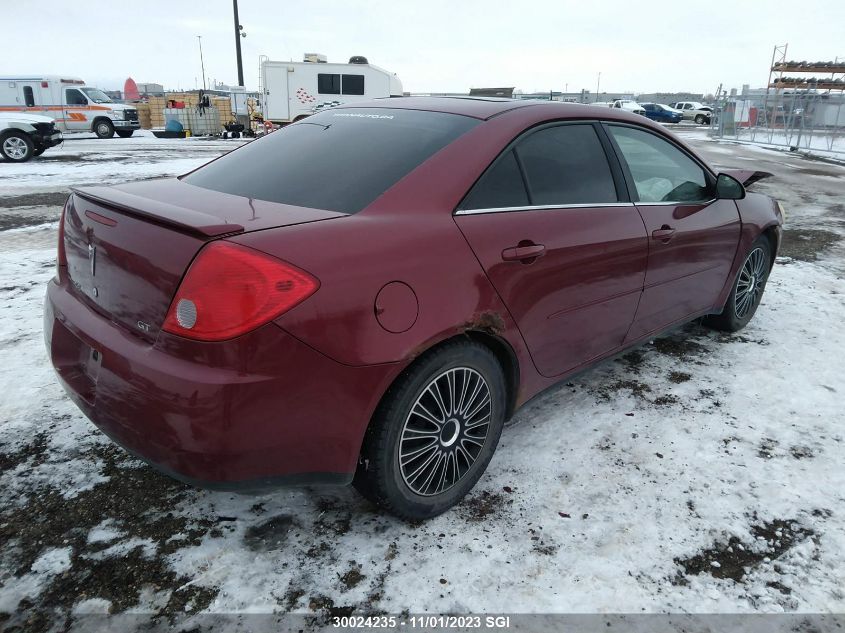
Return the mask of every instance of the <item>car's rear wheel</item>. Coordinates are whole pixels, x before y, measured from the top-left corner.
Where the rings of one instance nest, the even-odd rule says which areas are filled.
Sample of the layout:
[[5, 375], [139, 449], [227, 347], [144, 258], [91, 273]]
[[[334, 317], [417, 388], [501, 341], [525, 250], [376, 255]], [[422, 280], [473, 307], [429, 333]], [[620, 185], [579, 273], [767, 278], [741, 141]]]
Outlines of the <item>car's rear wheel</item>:
[[365, 438], [358, 469], [352, 484], [367, 498], [405, 520], [422, 520], [438, 515], [459, 502], [475, 484], [484, 472], [497, 446], [505, 418], [506, 388], [504, 373], [494, 354], [487, 348], [474, 342], [464, 341], [446, 344], [423, 356], [402, 375], [390, 389], [378, 409]]
[[734, 282], [732, 290], [724, 309], [720, 314], [707, 317], [704, 322], [710, 326], [723, 331], [737, 331], [745, 327], [754, 315], [760, 303], [771, 268], [771, 248], [767, 237], [761, 236], [753, 244]]
[[32, 140], [27, 134], [22, 132], [13, 131], [0, 136], [0, 154], [7, 160], [14, 162], [24, 162], [30, 159], [34, 153], [34, 145]]

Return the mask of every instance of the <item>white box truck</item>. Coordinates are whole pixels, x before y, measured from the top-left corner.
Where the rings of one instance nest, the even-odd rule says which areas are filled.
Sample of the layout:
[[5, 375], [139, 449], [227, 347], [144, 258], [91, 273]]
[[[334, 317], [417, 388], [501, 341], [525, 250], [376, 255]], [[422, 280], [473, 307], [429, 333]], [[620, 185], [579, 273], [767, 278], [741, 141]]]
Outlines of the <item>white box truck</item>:
[[93, 132], [100, 138], [112, 138], [116, 132], [122, 138], [130, 137], [135, 130], [140, 128], [137, 108], [130, 105], [115, 103], [99, 89], [86, 85], [83, 80], [74, 77], [29, 75], [21, 76], [0, 77], [0, 112], [19, 112], [47, 116], [55, 120], [57, 128], [65, 132]]
[[316, 54], [306, 54], [303, 62], [281, 62], [261, 59], [261, 106], [264, 119], [276, 123], [287, 123], [296, 121], [325, 108], [351, 102], [367, 100], [378, 97], [403, 96], [402, 83], [395, 74], [369, 63], [365, 57], [353, 56], [348, 63], [327, 63], [325, 56]]

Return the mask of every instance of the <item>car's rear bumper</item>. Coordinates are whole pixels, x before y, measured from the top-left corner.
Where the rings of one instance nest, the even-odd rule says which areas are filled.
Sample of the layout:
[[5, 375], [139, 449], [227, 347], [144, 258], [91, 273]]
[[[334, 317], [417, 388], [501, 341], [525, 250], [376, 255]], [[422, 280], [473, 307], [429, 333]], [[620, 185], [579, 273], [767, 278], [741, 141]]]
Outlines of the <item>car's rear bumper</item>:
[[343, 366], [314, 350], [272, 323], [234, 340], [217, 343], [199, 343], [161, 333], [153, 346], [80, 301], [69, 287], [54, 280], [49, 283], [44, 312], [44, 333], [48, 351], [61, 385], [88, 418], [109, 437], [135, 455], [174, 477], [200, 487], [233, 490], [249, 490], [284, 484], [348, 483], [353, 476], [363, 435], [376, 404], [399, 368], [395, 365], [356, 367]]

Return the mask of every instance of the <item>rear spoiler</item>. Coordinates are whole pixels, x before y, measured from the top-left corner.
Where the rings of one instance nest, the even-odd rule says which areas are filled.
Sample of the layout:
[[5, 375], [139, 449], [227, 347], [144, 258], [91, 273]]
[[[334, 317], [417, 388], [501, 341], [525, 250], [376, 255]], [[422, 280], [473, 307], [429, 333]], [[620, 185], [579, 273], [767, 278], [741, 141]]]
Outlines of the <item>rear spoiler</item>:
[[223, 221], [218, 217], [198, 211], [139, 196], [110, 187], [100, 186], [91, 186], [79, 188], [71, 187], [73, 193], [84, 199], [116, 209], [134, 216], [140, 217], [190, 233], [197, 234], [207, 237], [216, 237], [227, 234], [241, 233], [245, 230], [242, 225]]
[[736, 179], [743, 184], [743, 186], [748, 187], [757, 182], [774, 175], [768, 172], [748, 170], [724, 170], [722, 173], [729, 175]]

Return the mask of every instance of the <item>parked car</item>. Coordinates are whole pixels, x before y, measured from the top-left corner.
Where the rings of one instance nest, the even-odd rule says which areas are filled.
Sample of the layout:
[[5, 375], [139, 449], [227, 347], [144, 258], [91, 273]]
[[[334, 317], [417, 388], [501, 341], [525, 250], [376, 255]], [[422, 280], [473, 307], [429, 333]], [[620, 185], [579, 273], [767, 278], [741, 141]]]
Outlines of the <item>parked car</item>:
[[621, 109], [645, 116], [646, 111], [641, 105], [634, 101], [630, 100], [619, 99], [612, 101], [610, 107]]
[[0, 112], [0, 154], [5, 159], [12, 162], [24, 162], [42, 154], [45, 150], [62, 142], [62, 135], [55, 127], [55, 122], [50, 117], [12, 112]]
[[683, 142], [656, 123], [620, 109], [535, 101], [411, 97], [339, 106], [283, 128], [178, 178], [73, 189], [60, 220], [57, 275], [48, 285], [44, 316], [45, 342], [60, 382], [76, 405], [109, 437], [167, 474], [195, 485], [232, 491], [313, 482], [355, 485], [365, 496], [403, 518], [418, 520], [439, 514], [458, 502], [477, 483], [493, 454], [506, 419], [536, 394], [598, 361], [700, 316], [719, 330], [744, 328], [757, 309], [780, 242], [782, 213], [774, 199], [746, 191], [741, 183], [751, 172], [719, 174]]
[[660, 122], [675, 123], [680, 123], [683, 119], [683, 115], [681, 111], [662, 104], [650, 103], [641, 104], [647, 118]]
[[673, 108], [682, 111], [684, 119], [691, 120], [698, 124], [710, 124], [712, 116], [713, 110], [710, 106], [707, 106], [698, 102], [678, 102], [669, 105]]

